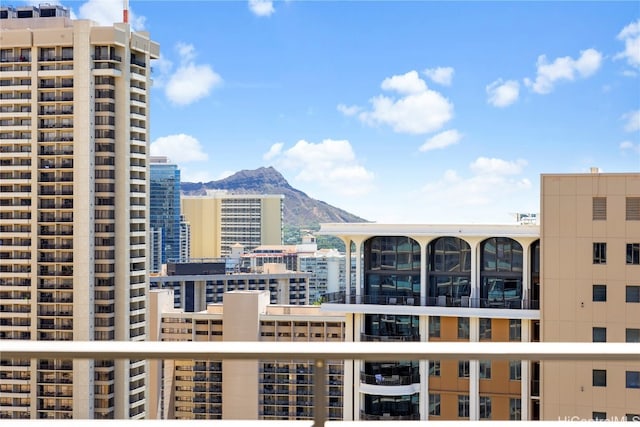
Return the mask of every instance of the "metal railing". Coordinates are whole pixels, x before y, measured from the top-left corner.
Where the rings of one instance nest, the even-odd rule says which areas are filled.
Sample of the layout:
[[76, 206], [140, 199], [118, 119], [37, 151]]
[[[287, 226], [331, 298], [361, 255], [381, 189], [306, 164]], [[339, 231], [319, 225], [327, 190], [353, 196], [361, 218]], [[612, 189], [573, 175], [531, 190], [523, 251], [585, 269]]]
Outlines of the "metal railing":
[[[180, 359], [217, 360], [231, 359], [244, 360], [281, 359], [285, 360], [300, 359], [314, 360], [313, 382], [314, 386], [314, 427], [325, 426], [327, 408], [325, 384], [327, 361], [340, 359], [380, 361], [391, 360], [435, 360], [450, 359], [483, 360], [489, 359], [498, 360], [615, 361], [640, 361], [640, 343], [576, 343], [487, 342], [406, 342], [402, 344], [387, 342], [163, 342], [64, 341], [2, 340], [1, 358], [83, 359], [103, 360], [120, 359]], [[506, 424], [506, 422], [492, 421], [491, 426]], [[535, 421], [530, 425], [541, 426], [546, 422]], [[332, 424], [348, 425], [352, 422], [330, 422]], [[268, 421], [260, 420], [259, 425], [269, 425]], [[519, 425], [531, 423], [519, 421]], [[74, 422], [67, 420], [65, 426]], [[161, 420], [164, 426], [168, 420]], [[307, 421], [299, 425], [309, 425]]]

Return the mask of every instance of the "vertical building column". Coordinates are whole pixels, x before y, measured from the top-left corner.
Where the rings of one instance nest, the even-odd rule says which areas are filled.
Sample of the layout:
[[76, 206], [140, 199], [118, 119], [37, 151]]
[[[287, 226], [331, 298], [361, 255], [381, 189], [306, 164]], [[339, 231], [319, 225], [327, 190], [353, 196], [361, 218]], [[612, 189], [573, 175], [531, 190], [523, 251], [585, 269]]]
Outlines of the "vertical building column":
[[351, 267], [352, 269], [351, 260], [351, 240], [347, 238], [344, 239], [345, 247], [345, 303], [349, 303], [351, 294]]
[[[479, 420], [479, 360], [469, 360], [469, 367], [470, 370], [469, 375], [469, 410], [470, 420], [473, 421]], [[470, 317], [469, 328], [470, 342], [479, 342], [479, 317]]]
[[529, 250], [530, 248], [528, 243], [519, 242], [523, 247], [522, 277], [522, 286], [523, 290], [522, 301], [523, 299], [522, 308], [530, 308], [529, 300], [530, 298], [530, 279], [531, 275], [530, 266], [530, 259]]
[[471, 254], [471, 273], [470, 277], [471, 283], [471, 292], [470, 296], [471, 300], [471, 307], [480, 307], [480, 302], [479, 300], [481, 296], [480, 289], [480, 269], [481, 265], [480, 260], [480, 247], [479, 242], [473, 241], [469, 242], [470, 246]]
[[[532, 361], [524, 360], [521, 363], [521, 420], [529, 420], [530, 416], [529, 412], [530, 400], [530, 368]], [[530, 335], [531, 321], [523, 319], [521, 322], [521, 342], [530, 342]]]
[[361, 251], [362, 241], [356, 241], [356, 252], [355, 250], [356, 258], [356, 304], [362, 303], [362, 267], [363, 269], [362, 262]]
[[420, 306], [427, 306], [427, 267], [428, 263], [427, 252], [427, 247], [428, 245], [424, 242], [420, 242], [421, 252], [420, 278]]
[[[420, 389], [419, 408], [420, 420], [428, 420], [429, 404], [428, 406], [429, 398], [429, 360], [419, 360]], [[419, 321], [419, 330], [421, 341], [425, 342], [429, 341], [429, 327], [428, 329], [429, 316], [420, 316]]]
[[[344, 371], [343, 376], [344, 380], [343, 393], [343, 419], [346, 421], [350, 421], [354, 420], [354, 394], [356, 377], [354, 367], [355, 360], [343, 360]], [[349, 313], [345, 313], [345, 342], [354, 342], [359, 340], [354, 335], [355, 327], [355, 314]]]
[[[362, 402], [360, 390], [360, 373], [363, 368], [362, 364], [365, 363], [361, 360], [354, 360], [353, 365], [353, 400], [352, 398], [353, 406], [353, 416], [354, 420], [358, 421], [360, 420], [361, 402]], [[354, 325], [353, 331], [356, 336], [354, 341], [360, 341], [360, 334], [364, 327], [363, 323], [364, 321], [364, 314], [358, 313], [353, 313]]]

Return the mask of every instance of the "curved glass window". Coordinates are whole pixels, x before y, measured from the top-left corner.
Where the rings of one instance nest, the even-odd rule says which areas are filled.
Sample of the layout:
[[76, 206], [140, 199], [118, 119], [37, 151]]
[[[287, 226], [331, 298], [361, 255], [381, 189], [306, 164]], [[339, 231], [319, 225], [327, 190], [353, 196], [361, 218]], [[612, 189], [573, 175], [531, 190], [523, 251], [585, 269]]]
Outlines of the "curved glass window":
[[420, 383], [419, 366], [419, 361], [395, 361], [391, 362], [365, 362], [364, 367], [364, 371], [361, 375], [361, 380], [367, 384], [384, 385], [407, 385]]
[[415, 240], [401, 236], [381, 236], [368, 239], [364, 245], [364, 302], [378, 304], [412, 304], [420, 294], [420, 246]]
[[480, 247], [481, 253], [481, 306], [485, 307], [506, 308], [521, 308], [522, 294], [523, 249], [519, 243], [512, 239], [504, 237], [488, 238], [482, 242]]
[[[428, 248], [429, 264], [428, 272], [429, 294], [428, 305], [438, 304], [452, 306], [460, 305], [462, 296], [470, 296], [471, 290], [471, 249], [469, 244], [463, 240], [456, 237], [441, 237], [430, 243]], [[439, 303], [442, 298], [442, 304]]]

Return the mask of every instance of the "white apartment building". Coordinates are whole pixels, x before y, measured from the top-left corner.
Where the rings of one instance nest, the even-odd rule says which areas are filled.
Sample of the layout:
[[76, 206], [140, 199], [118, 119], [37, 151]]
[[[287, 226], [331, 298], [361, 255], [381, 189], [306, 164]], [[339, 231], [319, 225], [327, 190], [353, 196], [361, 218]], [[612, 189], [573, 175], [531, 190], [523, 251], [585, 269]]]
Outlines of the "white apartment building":
[[[58, 5], [14, 7], [0, 7], [0, 339], [125, 341], [146, 339], [146, 324], [148, 172], [150, 60], [159, 57], [159, 46], [144, 32], [134, 32], [127, 22], [104, 27], [88, 20], [71, 20], [69, 11]], [[98, 361], [86, 360], [0, 359], [0, 418], [61, 419], [144, 418], [146, 413], [146, 362], [142, 360]]]

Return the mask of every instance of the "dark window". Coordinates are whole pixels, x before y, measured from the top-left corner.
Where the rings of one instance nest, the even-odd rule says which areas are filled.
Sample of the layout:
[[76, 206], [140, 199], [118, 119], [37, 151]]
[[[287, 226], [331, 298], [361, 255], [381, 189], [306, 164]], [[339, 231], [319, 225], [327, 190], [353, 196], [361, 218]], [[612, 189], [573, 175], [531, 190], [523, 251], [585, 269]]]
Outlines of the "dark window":
[[605, 421], [607, 417], [606, 412], [595, 411], [593, 412], [592, 413], [592, 419], [595, 421]]
[[439, 416], [440, 414], [440, 394], [431, 394], [430, 392], [429, 397], [429, 415], [435, 416]]
[[607, 383], [607, 377], [606, 370], [598, 370], [594, 369], [592, 372], [592, 385], [595, 387], [606, 387]]
[[640, 220], [640, 197], [626, 197], [626, 220]]
[[509, 338], [510, 341], [521, 341], [521, 320], [519, 319], [510, 319], [510, 323]]
[[490, 379], [491, 377], [491, 361], [489, 360], [480, 360], [479, 363], [479, 378], [482, 379]]
[[468, 395], [458, 395], [458, 417], [463, 418], [468, 418], [469, 416], [469, 404], [470, 400]]
[[462, 317], [458, 317], [458, 338], [461, 339], [469, 339], [469, 318]]
[[606, 328], [602, 327], [593, 327], [592, 330], [592, 341], [595, 342], [606, 342], [607, 332]]
[[429, 337], [432, 338], [439, 338], [440, 336], [441, 325], [440, 322], [440, 316], [430, 316], [429, 319]]
[[640, 371], [626, 371], [626, 388], [631, 388], [636, 389], [640, 388]]
[[480, 396], [480, 419], [491, 419], [491, 398], [489, 397], [484, 396]]
[[640, 243], [630, 243], [626, 245], [626, 264], [631, 265], [640, 265]]
[[640, 342], [640, 329], [631, 328], [627, 328], [625, 332], [626, 332], [626, 337], [625, 341], [628, 342], [636, 343]]
[[513, 381], [521, 380], [521, 361], [517, 360], [511, 360], [510, 362], [509, 360], [510, 376], [510, 380], [515, 380]]
[[607, 201], [606, 197], [593, 197], [592, 202], [592, 216], [593, 220], [607, 220]]
[[430, 360], [429, 363], [429, 375], [432, 376], [439, 377], [440, 375], [440, 360]]
[[519, 398], [510, 398], [510, 420], [521, 420], [521, 399]]
[[492, 323], [491, 318], [481, 318], [479, 319], [480, 339], [491, 340], [492, 334]]
[[594, 242], [593, 245], [593, 264], [606, 264], [606, 243], [600, 242]]
[[469, 361], [459, 361], [458, 364], [458, 377], [461, 378], [468, 378], [469, 376]]
[[606, 285], [593, 285], [592, 292], [592, 301], [597, 302], [606, 302], [607, 290]]
[[626, 302], [630, 303], [639, 303], [640, 301], [640, 286], [626, 286]]

